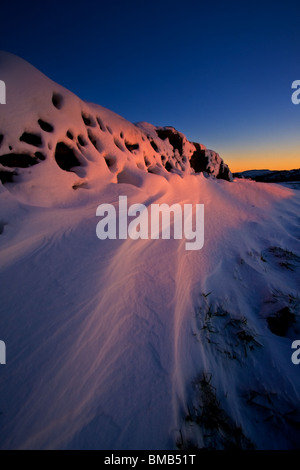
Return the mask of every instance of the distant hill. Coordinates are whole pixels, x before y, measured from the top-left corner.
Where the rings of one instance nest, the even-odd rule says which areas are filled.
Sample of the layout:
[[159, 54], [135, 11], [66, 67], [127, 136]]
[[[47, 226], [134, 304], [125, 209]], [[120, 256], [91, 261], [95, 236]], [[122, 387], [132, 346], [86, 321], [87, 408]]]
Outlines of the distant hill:
[[259, 182], [263, 182], [278, 183], [285, 182], [300, 181], [300, 167], [299, 169], [289, 170], [269, 171], [271, 170], [250, 170], [242, 172], [238, 172], [233, 174], [234, 177], [241, 178], [251, 179]]

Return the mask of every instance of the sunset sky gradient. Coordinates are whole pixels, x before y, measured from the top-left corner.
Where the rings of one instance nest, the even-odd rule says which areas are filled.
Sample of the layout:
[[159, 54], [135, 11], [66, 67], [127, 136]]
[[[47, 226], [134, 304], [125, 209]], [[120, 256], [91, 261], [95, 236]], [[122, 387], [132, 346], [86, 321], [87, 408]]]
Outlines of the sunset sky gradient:
[[2, 6], [1, 49], [17, 54], [30, 62], [48, 76], [86, 100], [100, 104], [134, 122], [147, 121], [157, 125], [172, 125], [186, 135], [188, 139], [200, 142], [220, 153], [233, 171], [257, 168], [280, 169], [300, 168], [300, 105], [296, 106], [291, 103], [292, 82], [300, 78], [300, 28], [300, 1], [263, 2], [214, 2], [165, 0], [148, 2], [136, 1], [105, 1], [93, 2], [89, 0], [81, 3], [54, 1], [47, 5], [37, 2], [18, 4], [18, 9], [13, 3]]

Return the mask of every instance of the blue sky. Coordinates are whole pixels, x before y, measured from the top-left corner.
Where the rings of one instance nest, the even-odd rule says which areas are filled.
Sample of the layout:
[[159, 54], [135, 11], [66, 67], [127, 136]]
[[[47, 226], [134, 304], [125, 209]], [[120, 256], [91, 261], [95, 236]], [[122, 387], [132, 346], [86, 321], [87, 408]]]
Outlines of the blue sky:
[[118, 113], [133, 122], [145, 120], [156, 125], [172, 125], [187, 135], [190, 140], [198, 141], [219, 152], [234, 170], [250, 168], [288, 168], [300, 166], [300, 107], [291, 103], [291, 83], [300, 78], [300, 1], [258, 2], [214, 2], [165, 0], [148, 2], [138, 1], [88, 1], [82, 2], [62, 1], [9, 4], [2, 7], [0, 38], [1, 48], [21, 56], [54, 80], [70, 89], [82, 98], [102, 105]]

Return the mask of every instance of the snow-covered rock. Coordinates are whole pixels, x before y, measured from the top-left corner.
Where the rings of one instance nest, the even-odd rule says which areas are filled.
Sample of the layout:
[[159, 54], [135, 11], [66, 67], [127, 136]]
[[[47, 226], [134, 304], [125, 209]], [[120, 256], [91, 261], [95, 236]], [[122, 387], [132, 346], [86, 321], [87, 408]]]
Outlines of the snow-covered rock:
[[228, 167], [218, 155], [199, 144], [189, 142], [184, 135], [170, 127], [158, 127], [145, 123], [133, 124], [114, 113], [98, 105], [86, 103], [69, 91], [49, 79], [25, 61], [9, 53], [0, 52], [0, 76], [7, 86], [7, 104], [1, 107], [0, 122], [0, 179], [2, 183], [31, 181], [35, 186], [43, 182], [47, 174], [48, 189], [57, 190], [59, 186], [75, 189], [108, 182], [128, 182], [139, 181], [146, 172], [160, 175], [168, 179], [170, 173], [181, 175], [205, 172], [219, 178], [231, 180], [231, 174]]

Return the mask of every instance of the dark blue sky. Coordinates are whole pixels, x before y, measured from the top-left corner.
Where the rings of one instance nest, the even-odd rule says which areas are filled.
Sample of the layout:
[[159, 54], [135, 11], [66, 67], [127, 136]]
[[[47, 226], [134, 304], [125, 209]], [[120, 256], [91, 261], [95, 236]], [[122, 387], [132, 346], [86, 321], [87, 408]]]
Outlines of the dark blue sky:
[[291, 103], [291, 83], [300, 78], [300, 1], [223, 2], [183, 1], [90, 1], [83, 2], [57, 1], [46, 3], [32, 1], [21, 5], [12, 2], [1, 7], [0, 48], [14, 53], [26, 59], [51, 78], [86, 100], [98, 103], [134, 122], [144, 120], [157, 125], [172, 125], [187, 135], [190, 140], [197, 140], [219, 152], [234, 169], [260, 167], [300, 167], [300, 107]]

